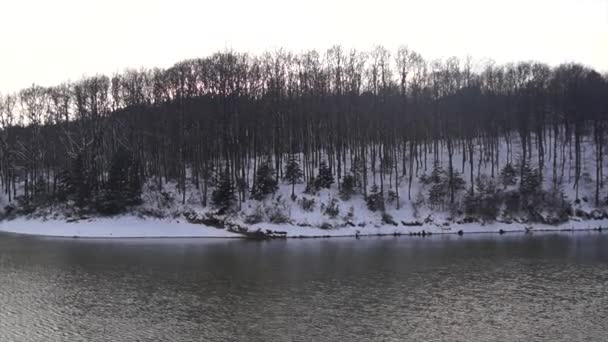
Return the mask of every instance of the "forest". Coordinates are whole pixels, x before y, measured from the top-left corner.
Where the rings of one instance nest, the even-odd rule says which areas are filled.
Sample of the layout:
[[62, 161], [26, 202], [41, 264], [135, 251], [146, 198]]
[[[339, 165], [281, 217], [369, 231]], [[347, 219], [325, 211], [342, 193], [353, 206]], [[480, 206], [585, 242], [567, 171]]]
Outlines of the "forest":
[[[220, 213], [239, 213], [245, 203], [273, 198], [278, 188], [285, 188], [286, 196], [306, 209], [319, 191], [332, 188], [336, 196], [321, 207], [331, 217], [333, 207], [354, 197], [364, 200], [371, 212], [417, 210], [416, 206], [493, 218], [521, 212], [533, 219], [536, 207], [560, 208], [556, 216], [565, 221], [574, 214], [571, 206], [584, 202], [596, 208], [606, 207], [607, 193], [604, 186], [605, 142], [608, 123], [608, 76], [576, 62], [552, 66], [532, 60], [501, 65], [489, 60], [456, 57], [429, 60], [405, 46], [393, 52], [379, 45], [368, 51], [349, 50], [337, 45], [327, 50], [296, 53], [281, 49], [256, 55], [228, 50], [205, 57], [181, 61], [166, 69], [129, 69], [113, 75], [95, 75], [49, 87], [33, 85], [16, 93], [0, 95], [0, 168], [3, 216], [28, 215], [44, 209], [90, 215], [115, 215], [144, 204], [143, 194], [154, 192], [162, 199], [186, 205], [195, 192], [200, 207]], [[247, 219], [253, 223], [265, 219], [249, 213]], [[289, 221], [279, 215], [271, 215], [270, 222]], [[391, 222], [388, 213], [382, 221]]]

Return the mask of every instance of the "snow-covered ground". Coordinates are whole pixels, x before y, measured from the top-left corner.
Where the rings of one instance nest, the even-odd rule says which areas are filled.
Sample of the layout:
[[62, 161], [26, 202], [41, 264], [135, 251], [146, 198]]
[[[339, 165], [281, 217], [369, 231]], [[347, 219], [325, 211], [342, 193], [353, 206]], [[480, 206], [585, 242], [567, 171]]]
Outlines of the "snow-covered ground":
[[[268, 230], [281, 232], [280, 236], [295, 237], [328, 236], [346, 236], [388, 234], [433, 233], [467, 233], [524, 231], [530, 227], [534, 230], [581, 230], [601, 228], [608, 228], [608, 208], [604, 202], [598, 207], [594, 206], [595, 174], [594, 152], [596, 148], [588, 138], [582, 145], [584, 160], [582, 167], [579, 194], [580, 201], [576, 201], [572, 164], [568, 159], [564, 165], [564, 178], [560, 177], [560, 186], [566, 202], [570, 203], [574, 212], [581, 211], [586, 219], [572, 215], [567, 222], [556, 225], [549, 225], [526, 222], [524, 215], [500, 215], [495, 222], [485, 223], [479, 217], [475, 223], [463, 223], [465, 216], [447, 208], [439, 209], [430, 207], [428, 201], [429, 188], [420, 182], [420, 176], [431, 172], [433, 162], [430, 154], [426, 169], [422, 165], [413, 179], [410, 198], [408, 194], [408, 175], [400, 175], [398, 185], [400, 197], [398, 206], [396, 201], [386, 203], [385, 218], [380, 211], [369, 211], [361, 191], [347, 200], [340, 199], [338, 185], [334, 183], [330, 189], [322, 189], [314, 194], [304, 194], [305, 184], [297, 184], [295, 188], [296, 200], [291, 199], [291, 185], [280, 182], [278, 191], [262, 201], [247, 199], [242, 203], [227, 217], [222, 217], [226, 222], [251, 232]], [[190, 223], [185, 218], [185, 212], [203, 219], [217, 210], [212, 205], [202, 206], [202, 190], [188, 182], [184, 204], [180, 189], [174, 181], [164, 182], [162, 189], [158, 189], [156, 182], [149, 180], [144, 187], [142, 195], [143, 204], [133, 209], [130, 214], [114, 218], [95, 218], [66, 223], [65, 208], [42, 208], [30, 219], [22, 218], [0, 221], [0, 231], [27, 234], [68, 237], [241, 237], [244, 235], [212, 227]], [[454, 171], [461, 172], [468, 189], [470, 182], [470, 163], [461, 163], [462, 153], [458, 149], [454, 155]], [[491, 176], [491, 170], [487, 160], [479, 160], [475, 157], [474, 176], [482, 175]], [[552, 163], [546, 162], [543, 169], [544, 190], [552, 188]], [[493, 171], [495, 178], [506, 163], [507, 152], [504, 143], [500, 148], [500, 167]], [[520, 147], [516, 139], [512, 143], [513, 163], [520, 159]], [[385, 176], [385, 199], [388, 189], [394, 189], [396, 181]], [[443, 167], [447, 167], [446, 150], [442, 149], [438, 161]], [[536, 155], [537, 151], [533, 149], [533, 156], [528, 163], [538, 168]], [[337, 214], [330, 215], [326, 209], [333, 204], [337, 207]], [[464, 190], [455, 199], [462, 206]], [[0, 195], [0, 206], [8, 205], [7, 199]], [[548, 216], [546, 204], [544, 210], [539, 204], [539, 213]], [[368, 185], [375, 183], [371, 171], [368, 176]], [[602, 191], [602, 199], [607, 195], [605, 187]], [[593, 221], [590, 216], [603, 219]], [[603, 172], [608, 175], [608, 164]], [[315, 203], [305, 207], [304, 202]], [[479, 155], [480, 145], [475, 152]], [[547, 161], [553, 157], [547, 154]], [[161, 220], [153, 217], [166, 217]], [[396, 224], [387, 224], [391, 220]]]
[[[236, 238], [245, 236], [223, 229], [188, 223], [184, 220], [166, 219], [146, 219], [130, 216], [123, 216], [116, 218], [98, 218], [73, 222], [68, 222], [61, 220], [47, 220], [19, 218], [14, 220], [0, 222], [0, 231], [21, 234], [58, 237], [101, 238]], [[527, 228], [532, 227], [532, 231], [556, 231], [589, 230], [608, 227], [608, 219], [600, 220], [574, 221], [555, 226], [551, 225], [512, 223], [511, 224], [496, 222], [490, 224], [468, 223], [446, 226], [435, 224], [424, 224], [420, 226], [388, 225], [370, 225], [363, 227], [342, 227], [327, 229], [323, 229], [316, 227], [305, 227], [289, 224], [278, 224], [260, 223], [249, 226], [249, 232], [262, 231], [284, 232], [286, 237], [298, 238], [303, 237], [334, 237], [382, 235], [389, 235], [394, 234], [405, 235], [422, 233], [443, 234], [456, 234], [461, 230], [463, 234], [478, 233], [498, 233], [502, 230], [506, 232], [524, 232]]]
[[222, 229], [187, 223], [183, 220], [168, 220], [144, 219], [128, 216], [113, 218], [97, 218], [89, 220], [83, 220], [76, 222], [69, 222], [58, 220], [47, 220], [18, 218], [14, 220], [0, 222], [0, 231], [23, 234], [62, 237], [114, 238], [146, 238], [179, 237], [220, 237], [224, 238], [242, 236]]
[[600, 228], [605, 229], [608, 225], [608, 220], [598, 220], [594, 221], [588, 221], [570, 222], [556, 226], [552, 225], [535, 224], [535, 225], [515, 223], [509, 224], [496, 222], [484, 225], [477, 223], [459, 224], [455, 224], [448, 227], [429, 224], [424, 224], [421, 226], [385, 225], [358, 227], [345, 227], [330, 229], [324, 229], [312, 227], [303, 227], [291, 225], [279, 225], [265, 224], [253, 225], [250, 229], [250, 231], [258, 229], [265, 231], [268, 229], [277, 232], [285, 232], [288, 237], [324, 237], [385, 235], [402, 235], [419, 234], [423, 232], [435, 234], [458, 234], [461, 230], [463, 234], [480, 233], [498, 233], [502, 230], [504, 233], [513, 232], [526, 232], [526, 228], [530, 228], [530, 232], [539, 231], [571, 231], [592, 230]]

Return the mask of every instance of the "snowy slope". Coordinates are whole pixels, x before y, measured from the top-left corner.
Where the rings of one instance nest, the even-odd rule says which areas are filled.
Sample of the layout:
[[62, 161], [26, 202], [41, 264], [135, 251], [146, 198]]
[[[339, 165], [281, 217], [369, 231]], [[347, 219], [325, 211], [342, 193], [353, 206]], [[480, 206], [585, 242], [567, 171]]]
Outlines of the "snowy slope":
[[[336, 183], [329, 189], [323, 189], [313, 195], [304, 193], [305, 184], [296, 185], [296, 200], [291, 200], [291, 185], [281, 183], [277, 192], [262, 201], [247, 199], [225, 218], [226, 222], [246, 228], [250, 231], [269, 230], [285, 232], [287, 236], [341, 236], [418, 233], [423, 231], [435, 233], [521, 231], [531, 227], [536, 230], [560, 230], [608, 228], [608, 214], [597, 220], [588, 219], [572, 216], [569, 221], [558, 225], [543, 225], [528, 223], [520, 217], [502, 218], [492, 222], [485, 222], [479, 219], [471, 223], [462, 223], [463, 215], [446, 208], [442, 210], [432, 209], [426, 200], [415, 211], [414, 203], [422, 197], [428, 196], [428, 188], [420, 182], [419, 177], [430, 173], [433, 163], [432, 156], [429, 152], [426, 171], [422, 165], [413, 179], [410, 200], [408, 196], [408, 175], [399, 178], [399, 209], [396, 203], [387, 203], [386, 212], [393, 220], [394, 224], [383, 222], [382, 213], [369, 211], [361, 193], [346, 201], [339, 200], [339, 191]], [[201, 218], [216, 210], [210, 205], [202, 207], [202, 191], [189, 183], [186, 192], [186, 203], [181, 203], [182, 196], [175, 182], [169, 182], [163, 185], [163, 194], [154, 187], [154, 182], [147, 182], [142, 197], [144, 203], [128, 215], [115, 218], [97, 218], [68, 223], [56, 211], [40, 212], [29, 220], [22, 218], [0, 222], [0, 230], [17, 233], [59, 236], [100, 237], [229, 237], [242, 236], [223, 229], [188, 223], [183, 213], [193, 213]], [[580, 202], [574, 203], [573, 164], [566, 159], [563, 181], [559, 186], [575, 211], [607, 213], [605, 205], [595, 208], [593, 201], [595, 186], [595, 146], [589, 137], [583, 145], [583, 162], [579, 193]], [[466, 183], [465, 188], [470, 187], [470, 165], [468, 160], [462, 164], [462, 151], [456, 149], [453, 157], [455, 170], [461, 174]], [[491, 169], [488, 160], [478, 160], [480, 146], [476, 146], [474, 166], [474, 178], [480, 175], [491, 176]], [[543, 168], [544, 180], [543, 188], [548, 189], [552, 186], [552, 156], [548, 154]], [[499, 167], [494, 171], [495, 178], [506, 163], [506, 144], [501, 144], [499, 151]], [[516, 138], [512, 140], [511, 161], [515, 164], [520, 158], [521, 148]], [[331, 218], [325, 210], [333, 200], [337, 200], [338, 214]], [[439, 154], [439, 164], [447, 169], [447, 150], [443, 147]], [[315, 202], [312, 208], [304, 209], [301, 203], [304, 198]], [[538, 167], [535, 149], [528, 163], [534, 167]], [[385, 199], [387, 190], [394, 188], [394, 178], [390, 187], [387, 175], [385, 181]], [[286, 218], [278, 223], [273, 217], [278, 213]], [[462, 203], [464, 191], [458, 195], [456, 201]], [[374, 184], [372, 175], [369, 171], [368, 185]], [[53, 217], [46, 221], [40, 217]], [[350, 169], [350, 165], [344, 165], [346, 170]], [[603, 197], [608, 192], [603, 188]], [[605, 165], [605, 175], [608, 170]]]

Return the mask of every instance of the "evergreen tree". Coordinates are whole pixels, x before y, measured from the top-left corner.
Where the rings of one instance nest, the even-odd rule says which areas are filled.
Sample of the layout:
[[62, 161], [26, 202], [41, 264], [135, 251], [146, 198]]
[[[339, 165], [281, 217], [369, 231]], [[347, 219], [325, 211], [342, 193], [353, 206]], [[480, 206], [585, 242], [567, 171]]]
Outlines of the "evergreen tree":
[[448, 188], [446, 187], [447, 179], [444, 169], [440, 166], [438, 162], [435, 162], [430, 177], [422, 176], [420, 181], [424, 184], [429, 186], [428, 195], [430, 204], [433, 206], [438, 205], [442, 205], [446, 196], [448, 193]]
[[69, 197], [76, 192], [71, 188], [72, 186], [71, 174], [69, 170], [62, 170], [58, 175], [57, 179], [55, 196], [56, 200], [62, 202], [68, 200], [68, 196]]
[[431, 172], [430, 176], [426, 176], [426, 174], [423, 174], [420, 178], [420, 182], [425, 185], [438, 184], [443, 182], [446, 176], [445, 177], [445, 172], [444, 170], [438, 162], [434, 162], [432, 171]]
[[340, 196], [342, 200], [349, 200], [356, 192], [355, 182], [355, 178], [352, 174], [348, 174], [343, 177], [343, 179], [340, 191]]
[[311, 195], [312, 195], [316, 194], [319, 189], [318, 186], [318, 182], [317, 182], [315, 177], [313, 176], [308, 179], [304, 193]]
[[385, 210], [384, 199], [383, 193], [379, 191], [379, 187], [375, 184], [371, 188], [370, 192], [366, 198], [366, 203], [369, 210], [374, 211], [383, 211]]
[[452, 171], [452, 175], [450, 178], [448, 175], [438, 162], [435, 162], [432, 170], [430, 176], [423, 175], [420, 179], [421, 183], [429, 187], [428, 192], [429, 202], [431, 206], [443, 206], [450, 192], [456, 194], [463, 190], [465, 186], [465, 182], [460, 173]]
[[72, 200], [75, 202], [76, 206], [82, 208], [89, 202], [92, 190], [87, 180], [87, 174], [82, 154], [78, 154], [75, 158], [70, 160], [70, 169], [62, 171], [59, 175], [58, 179], [57, 198], [59, 200]]
[[284, 181], [290, 182], [288, 183], [292, 185], [292, 196], [291, 194], [292, 199], [295, 199], [295, 184], [301, 181], [303, 177], [303, 172], [301, 168], [298, 160], [296, 156], [292, 154], [289, 158], [287, 163], [285, 167], [284, 177]]
[[452, 177], [447, 177], [446, 182], [447, 187], [451, 190], [452, 194], [457, 194], [461, 192], [461, 191], [465, 189], [465, 184], [466, 184], [461, 174], [458, 172], [453, 171], [452, 173]]
[[542, 180], [540, 174], [537, 169], [530, 168], [527, 164], [523, 166], [522, 171], [519, 191], [520, 191], [522, 203], [526, 208], [531, 208], [541, 204], [542, 200]]
[[475, 215], [478, 211], [478, 209], [480, 205], [480, 197], [481, 197], [479, 193], [476, 193], [470, 189], [466, 193], [464, 197], [464, 211], [466, 215]]
[[270, 164], [271, 163], [267, 161], [262, 164], [257, 169], [253, 186], [251, 192], [251, 196], [253, 199], [260, 200], [264, 199], [267, 195], [275, 192], [278, 188], [278, 184], [276, 179], [274, 175], [274, 170]]
[[235, 191], [230, 175], [229, 170], [227, 170], [221, 174], [216, 187], [211, 195], [212, 203], [219, 209], [220, 213], [223, 213], [231, 208], [235, 204], [236, 200]]
[[491, 178], [483, 176], [476, 179], [476, 193], [468, 190], [464, 200], [465, 208], [465, 212], [469, 215], [478, 214], [486, 220], [494, 220], [498, 215], [502, 201], [496, 182]]
[[507, 163], [500, 172], [500, 176], [499, 177], [502, 184], [504, 188], [515, 185], [517, 182], [517, 172], [515, 168], [513, 167], [511, 163]]
[[316, 186], [319, 188], [327, 188], [329, 189], [334, 182], [333, 174], [325, 161], [322, 161], [319, 166], [318, 175], [316, 178]]
[[141, 200], [141, 179], [139, 175], [139, 165], [125, 148], [120, 148], [113, 156], [111, 163], [108, 177], [108, 181], [100, 197], [97, 201], [97, 210], [105, 214], [117, 214], [124, 211], [130, 206], [140, 204]]

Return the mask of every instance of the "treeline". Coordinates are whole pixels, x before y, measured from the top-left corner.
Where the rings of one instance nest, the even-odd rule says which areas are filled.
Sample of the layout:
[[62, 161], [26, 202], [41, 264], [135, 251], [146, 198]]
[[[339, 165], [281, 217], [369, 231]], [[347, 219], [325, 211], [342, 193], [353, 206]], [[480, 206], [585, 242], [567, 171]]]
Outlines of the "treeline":
[[[455, 58], [427, 61], [421, 55], [404, 47], [392, 52], [380, 46], [370, 51], [346, 50], [337, 45], [324, 52], [309, 51], [298, 54], [282, 50], [256, 55], [227, 51], [202, 58], [182, 61], [167, 69], [130, 70], [111, 76], [99, 75], [51, 87], [33, 86], [17, 93], [0, 96], [0, 171], [3, 190], [9, 201], [18, 199], [22, 205], [35, 206], [54, 201], [74, 200], [79, 207], [113, 212], [137, 201], [142, 182], [152, 179], [160, 191], [167, 182], [175, 180], [186, 202], [186, 189], [191, 185], [200, 190], [205, 206], [213, 190], [223, 190], [238, 203], [251, 197], [259, 167], [270, 170], [276, 180], [294, 182], [314, 180], [322, 163], [340, 187], [345, 176], [367, 197], [369, 189], [412, 199], [411, 182], [446, 151], [448, 184], [452, 184], [456, 166], [461, 164], [471, 191], [475, 191], [475, 167], [488, 164], [492, 177], [499, 175], [501, 159], [514, 163], [523, 171], [532, 163], [542, 172], [549, 165], [552, 173], [540, 176], [556, 185], [563, 184], [566, 164], [573, 162], [574, 173], [567, 172], [577, 191], [585, 158], [582, 153], [583, 140], [590, 138], [595, 147], [596, 205], [602, 200], [604, 145], [608, 115], [608, 77], [580, 64], [564, 64], [553, 68], [540, 62], [521, 62], [503, 65]], [[400, 195], [399, 186], [408, 183], [408, 192]]]

